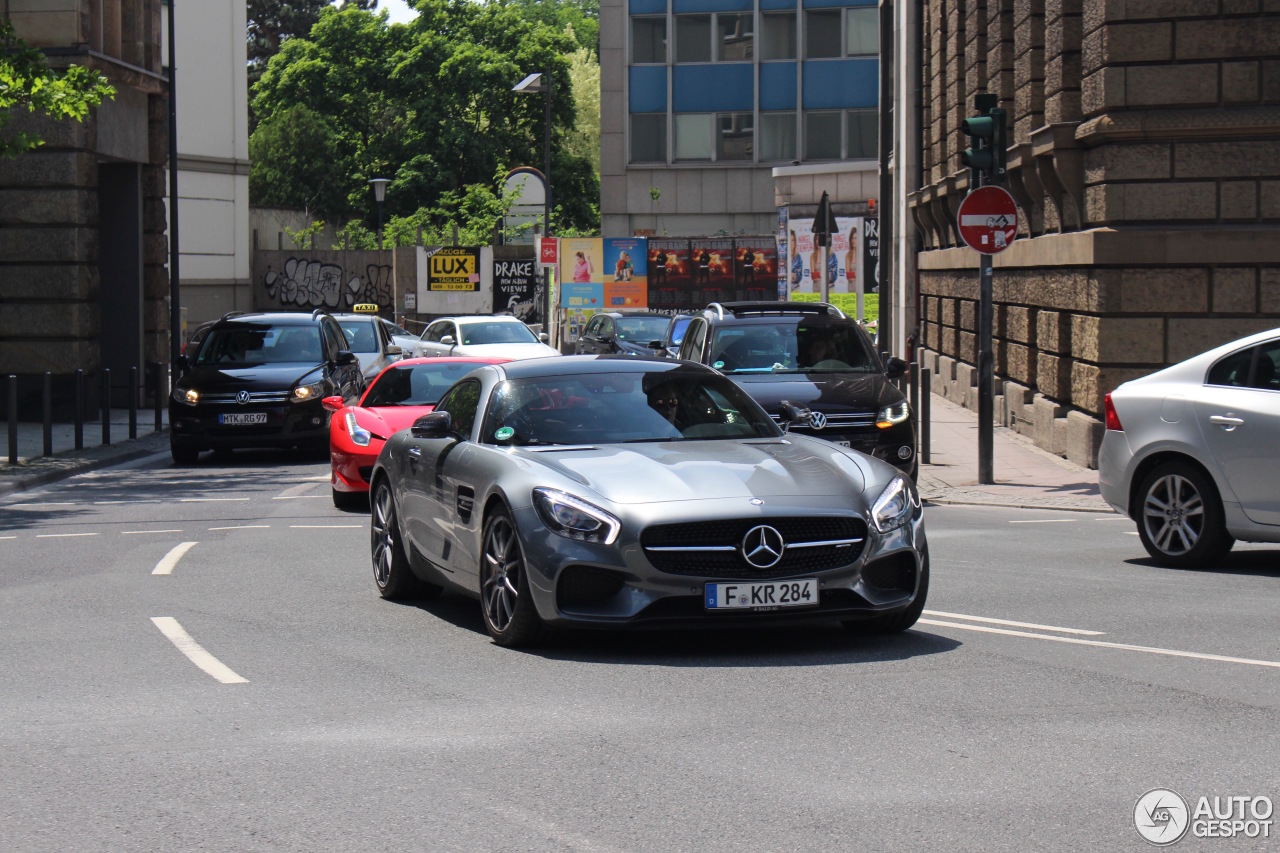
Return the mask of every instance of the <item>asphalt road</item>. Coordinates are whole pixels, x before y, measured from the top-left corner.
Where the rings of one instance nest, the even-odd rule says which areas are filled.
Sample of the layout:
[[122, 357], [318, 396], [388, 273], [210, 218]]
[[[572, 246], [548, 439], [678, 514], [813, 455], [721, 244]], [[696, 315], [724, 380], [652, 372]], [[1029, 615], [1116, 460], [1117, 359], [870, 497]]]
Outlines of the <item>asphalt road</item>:
[[[1134, 801], [1150, 788], [1169, 787], [1186, 797], [1266, 795], [1279, 801], [1280, 549], [1243, 547], [1214, 571], [1170, 571], [1149, 565], [1130, 523], [1098, 514], [953, 507], [927, 509], [934, 582], [925, 618], [904, 636], [861, 640], [831, 626], [763, 631], [564, 635], [533, 653], [502, 650], [487, 641], [475, 602], [454, 596], [412, 606], [379, 599], [368, 566], [367, 518], [331, 507], [324, 462], [313, 457], [245, 454], [176, 470], [163, 457], [0, 500], [0, 848], [6, 851], [635, 850], [1148, 850], [1134, 828]], [[1259, 850], [1262, 840], [1187, 838], [1178, 849]]]

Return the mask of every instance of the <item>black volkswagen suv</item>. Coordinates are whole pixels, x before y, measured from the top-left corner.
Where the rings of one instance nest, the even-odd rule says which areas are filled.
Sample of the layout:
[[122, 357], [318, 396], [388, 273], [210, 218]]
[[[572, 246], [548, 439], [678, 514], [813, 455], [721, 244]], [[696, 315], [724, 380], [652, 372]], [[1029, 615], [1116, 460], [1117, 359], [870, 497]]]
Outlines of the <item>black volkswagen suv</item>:
[[321, 405], [322, 397], [339, 396], [353, 404], [363, 392], [364, 382], [359, 363], [337, 321], [321, 308], [311, 313], [230, 313], [212, 325], [196, 351], [187, 351], [178, 361], [179, 376], [170, 399], [170, 437], [173, 460], [180, 464], [194, 464], [201, 450], [265, 447], [329, 448], [329, 414]]
[[[895, 357], [882, 360], [862, 326], [827, 303], [733, 302], [712, 305], [691, 321], [682, 342], [677, 358], [705, 363], [725, 373], [766, 409], [785, 428], [835, 442], [887, 461], [914, 477], [917, 472], [914, 417], [904, 393], [890, 380], [903, 375], [907, 364]], [[783, 403], [810, 410], [806, 423], [792, 425]]]

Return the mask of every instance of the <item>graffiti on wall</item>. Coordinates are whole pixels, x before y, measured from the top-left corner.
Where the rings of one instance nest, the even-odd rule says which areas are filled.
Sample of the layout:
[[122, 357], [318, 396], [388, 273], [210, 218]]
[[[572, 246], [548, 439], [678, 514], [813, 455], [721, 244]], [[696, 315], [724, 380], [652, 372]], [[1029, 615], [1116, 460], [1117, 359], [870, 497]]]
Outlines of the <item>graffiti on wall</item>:
[[368, 303], [391, 307], [393, 300], [392, 267], [384, 264], [367, 264], [363, 275], [346, 270], [342, 265], [303, 257], [290, 257], [284, 261], [282, 269], [278, 270], [269, 265], [262, 280], [266, 295], [272, 303], [284, 308], [320, 308], [346, 310], [357, 304]]

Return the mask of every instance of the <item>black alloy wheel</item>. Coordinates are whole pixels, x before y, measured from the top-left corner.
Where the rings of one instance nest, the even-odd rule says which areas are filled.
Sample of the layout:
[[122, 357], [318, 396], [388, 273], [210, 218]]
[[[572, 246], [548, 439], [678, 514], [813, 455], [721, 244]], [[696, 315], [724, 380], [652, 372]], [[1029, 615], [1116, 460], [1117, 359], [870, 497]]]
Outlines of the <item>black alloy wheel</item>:
[[1224, 512], [1216, 486], [1200, 469], [1185, 462], [1173, 461], [1157, 466], [1143, 480], [1138, 493], [1141, 503], [1138, 509], [1137, 527], [1142, 543], [1150, 555], [1159, 565], [1177, 568], [1203, 566], [1225, 555], [1235, 542], [1225, 529]]
[[390, 484], [384, 478], [376, 485], [371, 503], [371, 556], [375, 582], [382, 597], [391, 600], [406, 599], [414, 596], [433, 597], [441, 592], [441, 587], [421, 581], [412, 571], [400, 534], [396, 513], [395, 501]]
[[499, 508], [492, 513], [485, 523], [480, 569], [481, 608], [486, 628], [496, 644], [506, 647], [518, 647], [534, 643], [542, 633], [543, 625], [532, 599], [525, 564], [517, 532], [506, 508]]

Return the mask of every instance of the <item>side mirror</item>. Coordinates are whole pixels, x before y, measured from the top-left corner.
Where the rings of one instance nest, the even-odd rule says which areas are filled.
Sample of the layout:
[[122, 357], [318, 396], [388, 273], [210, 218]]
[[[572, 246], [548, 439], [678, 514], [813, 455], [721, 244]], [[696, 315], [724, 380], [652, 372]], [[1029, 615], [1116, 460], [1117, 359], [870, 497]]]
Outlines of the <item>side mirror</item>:
[[897, 378], [903, 376], [907, 370], [908, 364], [903, 359], [891, 356], [886, 359], [886, 376], [889, 378]]
[[440, 343], [444, 345], [451, 346], [456, 344], [455, 338], [451, 335], [445, 335], [441, 338]]
[[432, 412], [417, 419], [411, 426], [411, 435], [415, 438], [436, 438], [448, 436], [451, 426], [451, 415], [447, 412]]
[[386, 353], [388, 356], [399, 357], [404, 354], [403, 348], [397, 345], [392, 345], [387, 348]]
[[353, 364], [359, 362], [356, 356], [351, 350], [339, 350], [335, 358], [335, 365], [342, 366]]
[[538, 335], [538, 340], [543, 343], [549, 343], [550, 337], [546, 332], [539, 332]]
[[788, 431], [791, 426], [801, 426], [808, 425], [811, 417], [811, 411], [807, 408], [799, 407], [783, 399], [780, 406], [782, 425], [784, 432]]
[[321, 402], [324, 409], [332, 413], [336, 413], [345, 406], [344, 398], [340, 396], [331, 396], [322, 398]]

